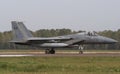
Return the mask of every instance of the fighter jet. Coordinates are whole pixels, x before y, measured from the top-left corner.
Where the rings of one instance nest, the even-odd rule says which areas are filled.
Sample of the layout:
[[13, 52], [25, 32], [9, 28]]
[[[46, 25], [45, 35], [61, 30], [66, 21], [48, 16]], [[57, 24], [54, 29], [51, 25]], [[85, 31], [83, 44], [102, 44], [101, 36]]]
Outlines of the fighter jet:
[[95, 33], [89, 33], [91, 32], [85, 33], [80, 33], [68, 35], [61, 36], [51, 37], [33, 37], [33, 36], [29, 30], [27, 29], [23, 23], [24, 22], [12, 21], [11, 24], [12, 24], [13, 40], [10, 41], [10, 42], [21, 45], [25, 45], [39, 47], [47, 49], [45, 51], [46, 54], [55, 54], [55, 48], [66, 48], [79, 47], [77, 48], [81, 50], [80, 51], [81, 55], [83, 53], [83, 49], [82, 45], [87, 44], [109, 44], [116, 43], [117, 41], [113, 39], [107, 37], [101, 36]]

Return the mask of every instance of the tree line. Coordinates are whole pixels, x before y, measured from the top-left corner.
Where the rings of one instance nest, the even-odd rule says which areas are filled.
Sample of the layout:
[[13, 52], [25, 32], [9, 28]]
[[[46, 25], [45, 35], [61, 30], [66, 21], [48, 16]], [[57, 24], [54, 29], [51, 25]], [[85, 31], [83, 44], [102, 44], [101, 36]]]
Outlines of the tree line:
[[[96, 32], [100, 35], [112, 38], [118, 41], [118, 43], [114, 44], [97, 44], [91, 45], [93, 44], [87, 45], [85, 45], [85, 49], [120, 49], [120, 29], [116, 31], [108, 30], [106, 30], [98, 32]], [[82, 32], [84, 31], [73, 31], [70, 29], [42, 29], [35, 31], [36, 32], [30, 31], [35, 37], [49, 37], [58, 36], [72, 34]], [[25, 49], [34, 48], [32, 47], [25, 46], [15, 45], [8, 42], [11, 40], [12, 40], [12, 32], [10, 31], [6, 31], [4, 32], [0, 32], [0, 49]]]

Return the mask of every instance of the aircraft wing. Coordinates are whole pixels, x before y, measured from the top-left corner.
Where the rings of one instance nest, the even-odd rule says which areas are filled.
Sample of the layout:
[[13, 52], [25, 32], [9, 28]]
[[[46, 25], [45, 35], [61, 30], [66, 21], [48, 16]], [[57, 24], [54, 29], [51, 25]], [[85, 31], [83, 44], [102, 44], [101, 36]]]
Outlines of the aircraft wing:
[[27, 43], [43, 43], [50, 42], [54, 43], [60, 41], [64, 41], [71, 40], [71, 38], [69, 37], [52, 37], [46, 38], [42, 38], [32, 37], [34, 38], [29, 38], [27, 39]]
[[67, 41], [64, 43], [71, 45], [80, 44], [86, 40], [74, 39], [72, 40]]

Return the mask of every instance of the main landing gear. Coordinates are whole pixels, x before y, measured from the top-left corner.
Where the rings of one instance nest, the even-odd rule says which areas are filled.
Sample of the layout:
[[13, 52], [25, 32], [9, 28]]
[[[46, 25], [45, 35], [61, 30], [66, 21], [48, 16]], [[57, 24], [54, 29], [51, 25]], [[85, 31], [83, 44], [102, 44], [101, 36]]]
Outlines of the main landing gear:
[[45, 50], [45, 54], [55, 54], [55, 52], [54, 48], [50, 48], [52, 49], [47, 49]]
[[84, 47], [85, 46], [81, 45], [79, 47], [80, 52], [79, 50], [79, 54], [83, 54], [83, 51]]

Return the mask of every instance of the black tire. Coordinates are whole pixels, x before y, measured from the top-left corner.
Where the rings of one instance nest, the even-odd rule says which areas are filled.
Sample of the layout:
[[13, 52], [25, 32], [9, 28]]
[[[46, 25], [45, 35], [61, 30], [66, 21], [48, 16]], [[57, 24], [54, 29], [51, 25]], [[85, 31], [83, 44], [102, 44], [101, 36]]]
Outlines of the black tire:
[[79, 54], [83, 54], [83, 51], [80, 51]]
[[45, 52], [45, 54], [49, 54], [49, 49], [46, 49]]
[[51, 49], [50, 52], [50, 54], [55, 54], [55, 50], [53, 49]]

